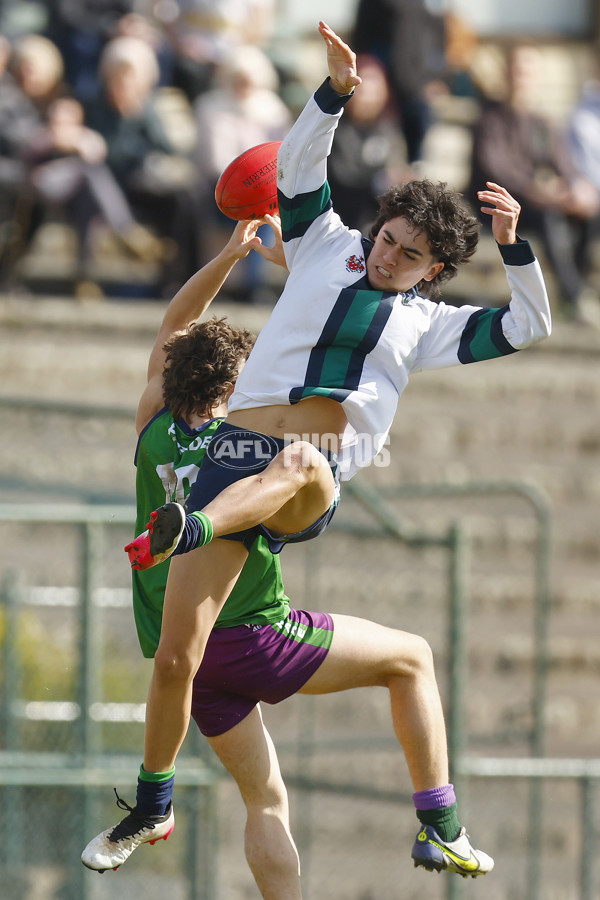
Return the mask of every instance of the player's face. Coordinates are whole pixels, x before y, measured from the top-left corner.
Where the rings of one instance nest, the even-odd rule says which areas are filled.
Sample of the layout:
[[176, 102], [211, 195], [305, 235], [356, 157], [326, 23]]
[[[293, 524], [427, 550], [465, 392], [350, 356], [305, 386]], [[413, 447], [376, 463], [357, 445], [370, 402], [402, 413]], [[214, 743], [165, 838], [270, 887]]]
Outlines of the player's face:
[[399, 217], [390, 220], [383, 225], [376, 238], [367, 262], [367, 275], [372, 288], [392, 292], [406, 292], [423, 280], [431, 281], [444, 267], [443, 262], [436, 261], [432, 255], [428, 241], [424, 233], [418, 230], [404, 218]]

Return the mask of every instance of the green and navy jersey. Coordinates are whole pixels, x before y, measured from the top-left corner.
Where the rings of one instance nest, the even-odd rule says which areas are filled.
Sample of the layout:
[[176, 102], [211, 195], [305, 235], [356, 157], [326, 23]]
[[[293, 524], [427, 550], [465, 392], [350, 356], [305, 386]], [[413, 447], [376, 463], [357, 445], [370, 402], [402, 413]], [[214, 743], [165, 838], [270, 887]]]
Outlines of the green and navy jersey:
[[[135, 457], [137, 514], [135, 534], [139, 534], [146, 529], [152, 511], [173, 499], [183, 503], [195, 479], [207, 448], [222, 419], [214, 419], [193, 430], [183, 421], [175, 421], [166, 407], [148, 423], [139, 436]], [[281, 621], [289, 614], [289, 600], [283, 588], [279, 557], [270, 552], [265, 538], [261, 536], [254, 543], [238, 580], [215, 623], [215, 627], [222, 628], [245, 624], [261, 624]], [[170, 560], [144, 571], [132, 570], [134, 616], [143, 656], [154, 657], [160, 635], [165, 590]]]
[[499, 247], [510, 291], [510, 302], [499, 310], [467, 305], [458, 308], [421, 297], [415, 289], [403, 294], [372, 290], [366, 276], [366, 259], [372, 245], [360, 233], [345, 226], [332, 208], [327, 180], [327, 159], [346, 97], [339, 97], [326, 81], [309, 101], [280, 148], [278, 159], [279, 206], [289, 275], [280, 298], [258, 338], [229, 401], [229, 411], [279, 404], [293, 404], [309, 396], [326, 396], [343, 404], [348, 421], [338, 462], [345, 481], [360, 467], [368, 464], [385, 444], [398, 402], [412, 372], [479, 361], [510, 354], [550, 335], [551, 327], [550, 305], [539, 265], [527, 241]]

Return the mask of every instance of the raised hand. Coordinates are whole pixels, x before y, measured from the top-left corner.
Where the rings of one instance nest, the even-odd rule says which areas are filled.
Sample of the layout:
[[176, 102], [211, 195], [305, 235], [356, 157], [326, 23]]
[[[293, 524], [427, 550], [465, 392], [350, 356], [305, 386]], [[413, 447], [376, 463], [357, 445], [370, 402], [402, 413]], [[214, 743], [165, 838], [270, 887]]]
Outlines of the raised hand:
[[259, 221], [269, 225], [275, 236], [275, 243], [271, 246], [267, 246], [261, 242], [260, 237], [256, 236], [257, 243], [253, 244], [253, 249], [269, 261], [282, 267], [288, 271], [284, 253], [280, 218], [277, 216], [272, 216], [267, 214]]
[[521, 209], [519, 204], [506, 189], [495, 183], [488, 181], [486, 183], [488, 190], [482, 190], [477, 192], [478, 199], [484, 203], [492, 205], [480, 207], [482, 212], [492, 217], [492, 232], [497, 243], [502, 245], [515, 243], [517, 239], [517, 225]]
[[237, 222], [225, 249], [238, 259], [244, 258], [256, 245], [261, 243], [260, 238], [255, 234], [262, 223], [262, 220], [256, 219], [250, 220], [242, 220]]
[[349, 94], [356, 86], [360, 84], [362, 79], [358, 76], [356, 66], [356, 54], [325, 22], [319, 21], [319, 31], [327, 46], [327, 58], [332, 88], [341, 95]]
[[[226, 247], [235, 258], [241, 259], [247, 256], [253, 249], [269, 261], [287, 269], [283, 247], [280, 218], [276, 216], [266, 215], [260, 219], [244, 220], [238, 221]], [[256, 231], [263, 224], [268, 224], [275, 235], [275, 242], [273, 246], [266, 246]]]

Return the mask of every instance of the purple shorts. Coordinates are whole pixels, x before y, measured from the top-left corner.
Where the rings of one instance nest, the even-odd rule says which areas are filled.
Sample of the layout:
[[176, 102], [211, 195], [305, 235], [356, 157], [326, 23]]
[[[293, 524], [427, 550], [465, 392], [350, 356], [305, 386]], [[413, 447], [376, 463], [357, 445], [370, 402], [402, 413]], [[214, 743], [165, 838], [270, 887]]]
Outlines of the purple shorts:
[[209, 737], [225, 733], [249, 714], [259, 701], [275, 704], [295, 694], [317, 670], [327, 655], [333, 636], [333, 620], [329, 614], [290, 609], [289, 616], [280, 622], [260, 625], [245, 625], [212, 630], [202, 662], [193, 682], [192, 715], [202, 733]]

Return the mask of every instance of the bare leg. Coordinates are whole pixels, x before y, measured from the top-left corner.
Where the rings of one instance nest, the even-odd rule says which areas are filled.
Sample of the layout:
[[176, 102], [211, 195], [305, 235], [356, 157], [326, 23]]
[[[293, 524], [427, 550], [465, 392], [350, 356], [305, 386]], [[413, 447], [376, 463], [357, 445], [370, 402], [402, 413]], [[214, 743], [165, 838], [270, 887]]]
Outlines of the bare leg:
[[239, 575], [247, 557], [245, 546], [238, 542], [217, 540], [206, 547], [173, 559], [170, 566], [165, 597], [162, 629], [149, 690], [146, 717], [144, 767], [148, 772], [163, 772], [171, 769], [188, 729], [191, 710], [192, 680], [202, 660], [209, 634], [220, 611]]
[[208, 739], [211, 747], [237, 782], [247, 813], [245, 840], [246, 858], [262, 897], [266, 900], [301, 900], [300, 871], [298, 855], [290, 830], [287, 792], [280, 771], [276, 752], [269, 734], [264, 726], [258, 705], [245, 719], [225, 734]]
[[215, 537], [245, 529], [263, 523], [276, 534], [293, 533], [307, 528], [329, 509], [334, 498], [335, 485], [329, 464], [321, 452], [307, 442], [296, 442], [283, 449], [262, 472], [242, 479], [230, 485], [202, 509], [211, 520]]
[[[304, 531], [320, 519], [330, 508], [335, 498], [336, 486], [330, 466], [324, 456], [311, 443], [298, 441], [283, 449], [262, 472], [242, 478], [226, 487], [203, 507], [204, 498], [197, 495], [194, 484], [186, 504], [188, 510], [206, 514], [212, 526], [212, 539], [249, 529], [262, 523], [275, 535], [286, 535]], [[160, 563], [171, 555], [176, 546], [179, 558], [197, 548], [211, 537], [200, 530], [198, 519], [191, 515], [184, 516], [183, 529], [180, 517], [184, 512], [180, 506], [174, 516], [175, 504], [169, 503], [151, 515], [157, 521], [125, 547], [133, 569], [144, 569]], [[166, 518], [160, 521], [161, 511]]]
[[446, 732], [442, 706], [436, 681], [431, 651], [426, 641], [419, 636], [382, 626], [363, 619], [341, 615], [333, 615], [335, 626], [331, 649], [323, 664], [299, 692], [310, 694], [324, 694], [362, 686], [386, 686], [390, 693], [392, 719], [396, 735], [403, 749], [415, 791], [421, 791], [447, 784], [449, 779]]

